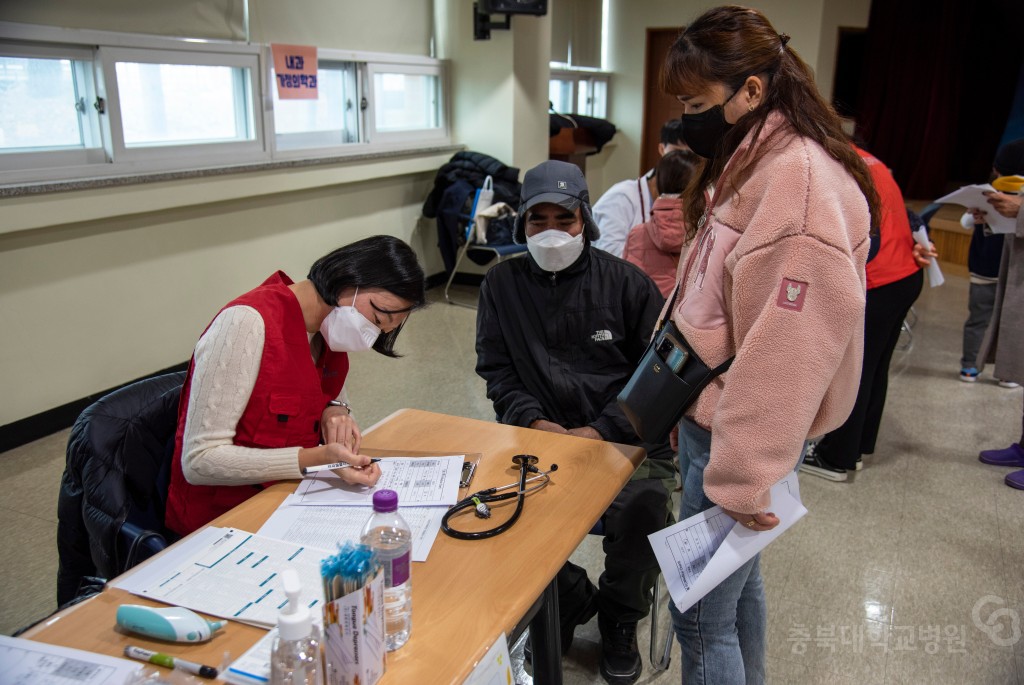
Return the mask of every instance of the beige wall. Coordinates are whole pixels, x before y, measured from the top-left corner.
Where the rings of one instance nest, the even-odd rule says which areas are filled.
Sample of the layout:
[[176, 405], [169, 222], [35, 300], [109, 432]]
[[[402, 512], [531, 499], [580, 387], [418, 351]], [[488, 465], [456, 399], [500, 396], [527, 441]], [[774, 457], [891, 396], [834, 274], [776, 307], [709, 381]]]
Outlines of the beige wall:
[[511, 30], [492, 30], [490, 40], [473, 40], [473, 16], [470, 3], [460, 0], [437, 0], [435, 5], [438, 57], [449, 60], [452, 89], [452, 119], [454, 140], [472, 150], [487, 154], [509, 165], [525, 170], [547, 159], [548, 131], [547, 101], [549, 76], [551, 17], [513, 16]]
[[[279, 267], [298, 280], [316, 258], [341, 245], [372, 234], [391, 233], [413, 244], [428, 274], [442, 271], [432, 223], [418, 220], [422, 203], [432, 184], [434, 172], [450, 156], [445, 154], [409, 161], [362, 165], [347, 172], [373, 180], [330, 183], [331, 174], [346, 178], [342, 169], [321, 170], [320, 185], [307, 178], [305, 188], [280, 192], [294, 183], [295, 171], [210, 179], [0, 200], [4, 231], [30, 221], [40, 227], [0, 234], [0, 373], [5, 391], [0, 398], [0, 426], [187, 360], [198, 335], [223, 303], [254, 286]], [[83, 222], [65, 221], [76, 204], [98, 217]], [[196, 197], [219, 193], [223, 200], [196, 204]], [[173, 205], [155, 212], [139, 211], [143, 206]]]

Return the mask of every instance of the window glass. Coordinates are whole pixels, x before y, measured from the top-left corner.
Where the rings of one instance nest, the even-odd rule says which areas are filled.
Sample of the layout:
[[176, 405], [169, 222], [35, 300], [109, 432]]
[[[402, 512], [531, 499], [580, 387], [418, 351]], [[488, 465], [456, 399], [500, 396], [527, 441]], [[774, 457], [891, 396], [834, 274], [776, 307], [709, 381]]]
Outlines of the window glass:
[[606, 80], [600, 79], [596, 79], [592, 82], [591, 115], [598, 118], [606, 118], [607, 114], [607, 90], [608, 84]]
[[376, 72], [374, 76], [374, 93], [375, 129], [379, 132], [402, 131], [439, 128], [439, 79], [436, 75]]
[[573, 85], [571, 80], [552, 79], [549, 83], [549, 99], [555, 111], [561, 113], [572, 113], [574, 110], [572, 98]]
[[331, 142], [338, 144], [358, 142], [359, 99], [357, 89], [356, 69], [354, 63], [321, 63], [318, 68], [318, 99], [279, 100], [276, 86], [272, 86], [274, 107], [275, 129], [278, 135], [314, 133], [326, 133], [332, 135]]
[[591, 110], [590, 105], [590, 94], [589, 81], [580, 79], [577, 83], [577, 103], [576, 108], [572, 111], [579, 114], [589, 115]]
[[117, 62], [116, 71], [125, 146], [134, 147], [150, 145], [225, 142], [254, 139], [252, 122], [248, 112], [249, 77], [248, 69], [225, 66]]
[[62, 59], [0, 57], [0, 151], [77, 147], [84, 147], [82, 130], [78, 107], [79, 97], [72, 60]]

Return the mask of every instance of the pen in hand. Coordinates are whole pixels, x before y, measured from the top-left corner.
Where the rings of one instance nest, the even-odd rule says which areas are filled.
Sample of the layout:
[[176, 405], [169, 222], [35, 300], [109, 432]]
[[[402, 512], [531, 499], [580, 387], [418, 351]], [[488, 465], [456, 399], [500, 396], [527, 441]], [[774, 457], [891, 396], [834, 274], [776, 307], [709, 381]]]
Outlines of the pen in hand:
[[134, 646], [125, 646], [124, 655], [130, 658], [170, 668], [177, 668], [204, 678], [216, 678], [218, 674], [217, 669], [211, 666], [199, 664], [164, 654]]
[[[334, 470], [354, 467], [353, 465], [346, 462], [335, 462], [337, 463], [326, 464], [302, 468], [303, 475], [314, 473], [326, 470]], [[380, 462], [381, 458], [374, 458], [370, 459], [370, 464]]]

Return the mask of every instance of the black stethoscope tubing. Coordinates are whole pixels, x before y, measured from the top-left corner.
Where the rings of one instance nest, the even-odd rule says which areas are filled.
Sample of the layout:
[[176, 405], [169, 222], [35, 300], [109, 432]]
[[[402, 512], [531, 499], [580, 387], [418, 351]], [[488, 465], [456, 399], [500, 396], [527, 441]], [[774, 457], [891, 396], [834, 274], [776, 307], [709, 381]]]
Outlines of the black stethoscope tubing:
[[[505, 532], [513, 526], [521, 515], [526, 495], [547, 485], [550, 480], [550, 472], [558, 469], [556, 465], [552, 464], [552, 469], [530, 478], [526, 478], [529, 472], [528, 465], [521, 465], [519, 482], [503, 486], [485, 489], [472, 494], [452, 506], [443, 516], [441, 526], [443, 532], [453, 538], [465, 540], [477, 540], [490, 538]], [[477, 502], [488, 503], [510, 500], [517, 497], [516, 507], [509, 519], [493, 528], [482, 531], [472, 532], [460, 531], [451, 527], [449, 523], [452, 516], [465, 509], [476, 506]], [[543, 482], [531, 488], [526, 487], [527, 483], [542, 478]], [[495, 493], [514, 487], [518, 488], [513, 492], [499, 494]]]

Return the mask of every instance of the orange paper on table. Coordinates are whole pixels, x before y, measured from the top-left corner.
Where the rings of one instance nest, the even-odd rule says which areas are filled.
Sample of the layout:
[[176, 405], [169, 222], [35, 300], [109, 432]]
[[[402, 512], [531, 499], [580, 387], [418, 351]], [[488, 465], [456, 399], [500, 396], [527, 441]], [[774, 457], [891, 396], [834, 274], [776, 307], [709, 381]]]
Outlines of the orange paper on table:
[[317, 48], [313, 46], [307, 46], [276, 44], [271, 44], [273, 57], [275, 77], [279, 99], [318, 99], [317, 82]]

